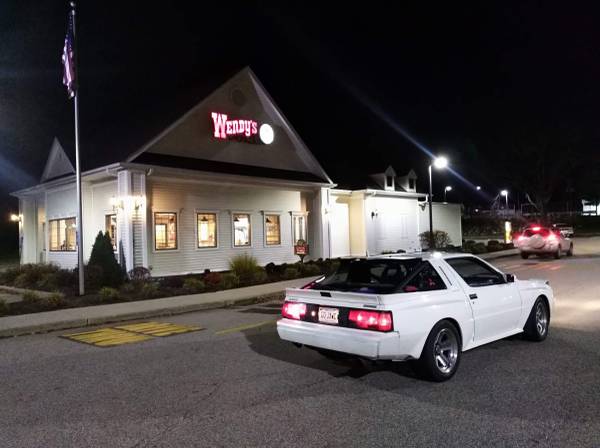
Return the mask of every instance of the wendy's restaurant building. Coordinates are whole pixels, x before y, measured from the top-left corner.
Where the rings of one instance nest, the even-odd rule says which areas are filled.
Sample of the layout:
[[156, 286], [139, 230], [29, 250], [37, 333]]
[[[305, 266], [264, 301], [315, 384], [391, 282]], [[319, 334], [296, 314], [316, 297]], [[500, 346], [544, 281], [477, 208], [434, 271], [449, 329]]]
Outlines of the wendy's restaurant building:
[[[416, 192], [416, 175], [409, 173], [405, 180], [391, 173], [395, 188], [368, 188], [354, 191], [338, 189], [249, 68], [245, 68], [140, 148], [127, 156], [102, 165], [86, 168], [82, 174], [83, 232], [84, 260], [89, 258], [94, 240], [99, 231], [110, 233], [116, 256], [128, 271], [139, 266], [148, 267], [154, 277], [202, 272], [206, 269], [226, 270], [231, 259], [238, 254], [249, 253], [261, 264], [298, 262], [297, 251], [307, 251], [310, 258], [365, 254], [399, 249], [418, 250], [419, 208], [424, 195]], [[76, 233], [78, 229], [75, 177], [73, 163], [55, 138], [39, 185], [12, 193], [19, 199], [21, 263], [51, 262], [72, 269], [77, 263]], [[401, 204], [401, 218], [394, 217], [395, 205]], [[384, 182], [391, 176], [386, 170]], [[399, 183], [407, 181], [405, 190]]]

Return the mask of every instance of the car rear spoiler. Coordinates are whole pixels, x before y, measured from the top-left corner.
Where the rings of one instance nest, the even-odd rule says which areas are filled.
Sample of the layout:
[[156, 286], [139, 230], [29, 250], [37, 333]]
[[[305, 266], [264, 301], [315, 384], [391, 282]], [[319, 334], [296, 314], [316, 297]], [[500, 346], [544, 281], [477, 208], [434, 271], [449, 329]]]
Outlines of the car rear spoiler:
[[377, 308], [384, 303], [382, 299], [378, 294], [359, 293], [323, 290], [292, 288], [286, 288], [286, 300], [327, 305], [335, 305], [353, 308], [354, 307]]

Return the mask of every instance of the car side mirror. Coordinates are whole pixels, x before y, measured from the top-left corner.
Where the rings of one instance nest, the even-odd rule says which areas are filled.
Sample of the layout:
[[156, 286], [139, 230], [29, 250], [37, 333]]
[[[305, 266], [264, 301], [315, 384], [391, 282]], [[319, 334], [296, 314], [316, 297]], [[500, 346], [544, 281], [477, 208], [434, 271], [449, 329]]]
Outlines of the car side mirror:
[[507, 284], [508, 283], [514, 283], [515, 281], [515, 276], [512, 274], [505, 274]]

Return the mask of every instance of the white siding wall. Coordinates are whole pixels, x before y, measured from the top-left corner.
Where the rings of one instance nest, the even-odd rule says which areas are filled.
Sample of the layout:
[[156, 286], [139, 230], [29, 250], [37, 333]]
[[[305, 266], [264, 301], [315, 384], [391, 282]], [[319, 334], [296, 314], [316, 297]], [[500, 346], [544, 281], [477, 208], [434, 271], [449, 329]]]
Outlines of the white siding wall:
[[[47, 191], [46, 208], [46, 217], [48, 221], [55, 219], [76, 217], [77, 213], [77, 205], [75, 183], [71, 186], [67, 187], [63, 187], [53, 190]], [[48, 250], [47, 255], [48, 262], [55, 263], [67, 269], [73, 268], [77, 266], [77, 252], [55, 252]]]
[[[83, 184], [83, 215], [84, 231], [83, 235], [84, 261], [88, 260], [91, 253], [92, 246], [99, 231], [105, 232], [105, 215], [114, 213], [110, 202], [111, 197], [116, 196], [117, 180], [96, 185]], [[74, 183], [72, 186], [47, 191], [46, 216], [47, 221], [55, 219], [75, 217], [77, 213], [76, 191]], [[58, 264], [65, 268], [74, 268], [77, 264], [77, 252], [52, 252], [47, 249], [47, 261]], [[49, 243], [46, 239], [46, 247], [49, 248]]]
[[365, 199], [365, 215], [367, 242], [367, 249], [370, 255], [377, 254], [387, 251], [396, 251], [400, 249], [410, 252], [420, 249], [419, 237], [418, 204], [417, 199], [396, 197], [373, 196]]
[[[461, 219], [462, 213], [461, 208], [461, 204], [443, 203], [439, 203], [433, 202], [433, 226], [434, 230], [441, 230], [447, 232], [451, 240], [452, 245], [458, 246], [462, 246], [462, 226]], [[423, 210], [419, 208], [419, 216], [421, 231], [429, 231], [429, 217], [428, 204]]]
[[[148, 208], [148, 262], [152, 269], [152, 275], [156, 276], [200, 272], [207, 268], [214, 270], [228, 270], [228, 261], [235, 255], [249, 253], [257, 258], [260, 264], [294, 262], [300, 259], [293, 254], [291, 220], [290, 211], [301, 211], [301, 193], [297, 191], [285, 191], [277, 189], [266, 189], [246, 187], [204, 185], [166, 182], [149, 177], [146, 181]], [[153, 212], [178, 212], [178, 249], [174, 251], [154, 251]], [[218, 249], [196, 249], [196, 211], [197, 211], [218, 211]], [[251, 214], [252, 226], [252, 248], [233, 248], [232, 243], [232, 221], [231, 212], [246, 212]], [[276, 247], [265, 246], [264, 239], [263, 212], [280, 212], [281, 226], [281, 245]]]

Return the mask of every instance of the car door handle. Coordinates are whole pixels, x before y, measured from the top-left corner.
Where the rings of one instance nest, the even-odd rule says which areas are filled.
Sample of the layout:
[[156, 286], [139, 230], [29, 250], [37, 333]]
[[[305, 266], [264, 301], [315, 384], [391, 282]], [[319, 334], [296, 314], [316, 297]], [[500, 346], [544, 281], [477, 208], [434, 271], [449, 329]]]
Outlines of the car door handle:
[[477, 294], [471, 294], [470, 293], [469, 297], [472, 301], [473, 300], [478, 298]]

